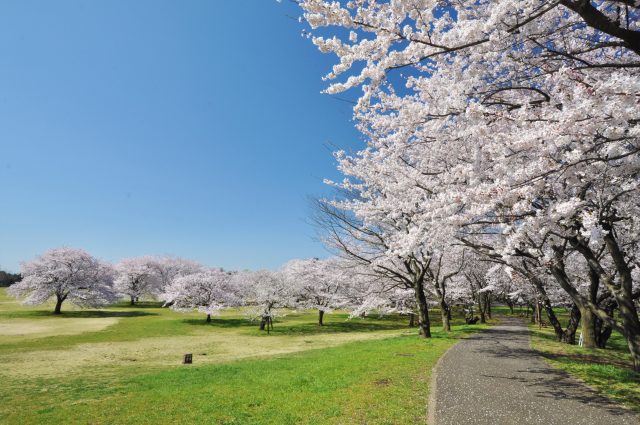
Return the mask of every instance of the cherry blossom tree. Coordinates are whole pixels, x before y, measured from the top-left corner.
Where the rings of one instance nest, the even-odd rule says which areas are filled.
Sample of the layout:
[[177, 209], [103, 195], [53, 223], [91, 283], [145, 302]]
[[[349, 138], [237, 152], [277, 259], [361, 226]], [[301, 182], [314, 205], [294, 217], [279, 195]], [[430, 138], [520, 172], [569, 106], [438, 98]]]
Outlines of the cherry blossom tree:
[[409, 316], [409, 327], [414, 327], [416, 314], [415, 297], [413, 290], [399, 287], [395, 285], [388, 287], [385, 285], [381, 285], [376, 289], [375, 284], [381, 282], [378, 280], [367, 285], [367, 289], [364, 296], [360, 295], [358, 303], [353, 303], [350, 318], [363, 317], [373, 312], [381, 316], [395, 313]]
[[[640, 370], [640, 320], [638, 313], [637, 251], [640, 208], [638, 201], [640, 165], [640, 109], [638, 105], [640, 57], [639, 5], [633, 2], [560, 0], [556, 2], [501, 0], [487, 3], [398, 0], [388, 1], [340, 1], [306, 0], [300, 2], [317, 46], [324, 52], [337, 55], [338, 61], [326, 78], [332, 81], [327, 91], [333, 94], [361, 87], [354, 111], [358, 127], [367, 138], [367, 146], [354, 155], [336, 154], [346, 180], [335, 185], [359, 195], [344, 206], [371, 229], [394, 225], [399, 231], [385, 237], [385, 261], [395, 260], [397, 255], [414, 255], [418, 246], [434, 253], [452, 237], [463, 239], [473, 249], [487, 245], [509, 265], [523, 269], [530, 281], [549, 275], [580, 310], [586, 323], [591, 315], [625, 335], [636, 369]], [[581, 256], [588, 270], [579, 281], [591, 281], [598, 290], [583, 292], [567, 271], [567, 259]], [[617, 318], [595, 302], [592, 293], [612, 298], [619, 311]]]
[[146, 295], [155, 296], [160, 293], [161, 283], [161, 276], [156, 273], [156, 263], [153, 257], [147, 256], [139, 257], [124, 259], [115, 266], [116, 273], [115, 284], [115, 290], [122, 295], [130, 297], [130, 304], [135, 305], [139, 298]]
[[[318, 212], [317, 222], [326, 232], [325, 243], [349, 263], [373, 277], [372, 281], [384, 281], [387, 291], [396, 288], [409, 289], [413, 291], [418, 314], [419, 335], [426, 338], [431, 337], [430, 319], [428, 313], [429, 307], [427, 299], [427, 279], [432, 252], [421, 243], [415, 243], [410, 247], [393, 249], [395, 239], [409, 229], [412, 219], [406, 216], [394, 216], [380, 212], [377, 220], [367, 219], [365, 213], [358, 211], [353, 207], [363, 204], [357, 201], [348, 200], [344, 201], [321, 201], [317, 203]], [[351, 188], [358, 194], [362, 194], [359, 188]]]
[[165, 300], [165, 305], [171, 305], [172, 309], [179, 311], [189, 311], [196, 310], [206, 315], [206, 321], [211, 323], [211, 316], [217, 314], [222, 309], [240, 305], [241, 299], [233, 278], [234, 273], [225, 271], [221, 269], [210, 269], [178, 277], [172, 280], [161, 297]]
[[465, 250], [456, 245], [445, 247], [441, 250], [434, 252], [429, 263], [427, 275], [440, 308], [442, 327], [445, 332], [451, 331], [451, 314], [450, 299], [448, 292], [450, 284], [460, 284], [456, 277], [462, 272], [466, 265]]
[[336, 257], [323, 260], [313, 258], [302, 260], [297, 259], [289, 261], [283, 268], [283, 272], [289, 284], [293, 286], [298, 299], [297, 305], [302, 309], [318, 309], [318, 326], [324, 326], [324, 313], [329, 313], [344, 304], [342, 293], [347, 280], [344, 271], [344, 267]]
[[288, 282], [284, 272], [280, 270], [258, 270], [260, 271], [248, 272], [243, 273], [241, 277], [243, 281], [245, 304], [251, 307], [246, 312], [251, 319], [260, 319], [260, 330], [267, 330], [268, 333], [273, 327], [273, 318], [277, 317], [281, 314], [278, 309], [289, 307], [294, 307], [296, 303], [296, 288]]
[[30, 261], [22, 263], [20, 272], [23, 277], [21, 281], [10, 286], [9, 293], [15, 297], [22, 298], [25, 304], [42, 304], [54, 297], [56, 304], [53, 314], [61, 314], [61, 308], [64, 301], [68, 301], [81, 307], [95, 307], [115, 302], [116, 298], [113, 288], [113, 270], [111, 266], [95, 258], [83, 250], [63, 247], [49, 250], [42, 255]]
[[157, 276], [159, 280], [159, 288], [161, 293], [165, 292], [176, 278], [200, 272], [204, 269], [202, 265], [194, 261], [188, 259], [170, 256], [160, 256], [156, 257], [153, 257], [149, 263], [150, 267]]

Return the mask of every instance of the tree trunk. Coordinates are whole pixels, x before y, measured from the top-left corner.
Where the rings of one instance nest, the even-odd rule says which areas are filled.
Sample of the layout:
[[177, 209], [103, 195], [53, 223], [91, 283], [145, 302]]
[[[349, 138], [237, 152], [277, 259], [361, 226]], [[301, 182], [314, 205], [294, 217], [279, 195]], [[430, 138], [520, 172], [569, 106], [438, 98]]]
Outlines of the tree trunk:
[[612, 327], [604, 325], [602, 320], [596, 318], [596, 344], [598, 348], [605, 349], [608, 341], [612, 333]]
[[486, 316], [485, 312], [486, 310], [486, 306], [484, 296], [484, 294], [479, 294], [477, 295], [478, 301], [478, 308], [480, 315], [480, 323], [486, 323]]
[[[596, 343], [598, 347], [603, 349], [606, 348], [607, 343], [612, 333], [612, 327], [607, 323], [603, 320], [596, 316], [595, 321], [595, 325]], [[614, 313], [617, 308], [617, 304], [613, 298], [609, 298], [602, 301], [603, 307], [609, 317], [614, 318]]]
[[268, 322], [268, 316], [263, 316], [261, 319], [259, 329], [262, 331], [264, 331]]
[[527, 310], [528, 313], [529, 311], [529, 307], [531, 308], [531, 310], [530, 323], [535, 324], [536, 322], [536, 315], [535, 308], [532, 304], [531, 306], [528, 305]]
[[593, 312], [586, 306], [579, 306], [580, 310], [581, 318], [581, 329], [583, 340], [583, 348], [597, 348], [596, 342], [595, 327], [594, 319], [595, 319]]
[[627, 338], [628, 345], [632, 359], [633, 367], [634, 371], [640, 372], [640, 335], [636, 334], [634, 335], [629, 335]]
[[574, 302], [570, 311], [570, 320], [565, 331], [554, 312], [552, 305], [542, 282], [533, 274], [529, 273], [527, 276], [531, 282], [536, 288], [541, 298], [541, 306], [545, 311], [550, 324], [553, 327], [556, 338], [559, 342], [564, 342], [570, 344], [575, 344], [575, 333], [580, 321], [580, 310]]
[[413, 328], [414, 326], [415, 328], [415, 314], [413, 313], [409, 313], [409, 327]]
[[492, 295], [488, 294], [486, 296], [486, 313], [489, 319], [492, 319], [492, 312], [491, 305], [492, 303], [491, 296]]
[[[561, 325], [554, 312], [550, 302], [548, 299], [545, 299], [543, 303], [544, 308], [550, 323], [554, 329], [555, 334], [558, 341], [562, 341], [564, 336], [564, 332]], [[575, 336], [575, 329], [574, 334]], [[578, 313], [579, 315], [579, 310]], [[579, 316], [578, 319], [579, 321]]]
[[428, 314], [428, 306], [424, 290], [423, 280], [418, 279], [414, 282], [414, 286], [417, 308], [418, 306], [418, 314], [419, 336], [426, 338], [431, 338], [430, 326], [430, 322]]
[[323, 321], [324, 313], [326, 313], [322, 310], [319, 310], [318, 322], [319, 326], [323, 326]]
[[622, 320], [623, 333], [627, 341], [628, 346], [632, 359], [634, 371], [640, 372], [640, 324], [633, 300], [629, 298], [617, 299]]
[[451, 329], [450, 324], [450, 309], [448, 304], [446, 301], [446, 286], [445, 280], [439, 281], [437, 278], [433, 280], [434, 285], [434, 289], [439, 302], [441, 317], [442, 328], [444, 332], [450, 332]]
[[536, 320], [539, 326], [539, 328], [542, 328], [543, 324], [542, 315], [542, 309], [541, 304], [539, 300], [537, 300], [536, 303]]
[[[640, 320], [633, 296], [633, 282], [632, 273], [623, 251], [619, 245], [614, 232], [609, 223], [604, 223], [603, 228], [607, 231], [604, 237], [605, 244], [618, 274], [619, 284], [615, 283], [613, 276], [606, 272], [600, 264], [598, 259], [589, 246], [577, 238], [573, 238], [570, 242], [585, 258], [593, 271], [598, 274], [600, 280], [613, 295], [618, 306], [621, 325], [609, 317], [608, 313], [589, 300], [583, 304], [588, 307], [592, 313], [622, 333], [627, 341], [628, 347], [632, 358], [634, 370], [640, 371]], [[558, 283], [573, 297], [580, 298], [578, 291], [567, 283], [565, 276], [559, 273]]]
[[560, 341], [571, 345], [576, 345], [575, 335], [581, 319], [581, 314], [579, 309], [576, 304], [573, 304], [570, 313], [570, 320], [565, 331], [562, 334]]
[[61, 314], [61, 307], [63, 302], [65, 298], [57, 295], [56, 298], [56, 303], [54, 311], [54, 314], [58, 315]]
[[526, 270], [526, 275], [529, 280], [534, 286], [538, 292], [541, 298], [542, 304], [550, 323], [554, 329], [555, 335], [558, 341], [562, 341], [564, 336], [564, 332], [560, 323], [556, 316], [549, 298], [542, 281], [534, 274], [530, 272], [525, 262], [522, 263], [525, 272]]
[[208, 323], [212, 322], [211, 321], [211, 315], [209, 314], [207, 314], [206, 321]]
[[133, 296], [130, 296], [130, 305], [133, 306], [135, 305], [135, 300], [137, 299]]
[[441, 297], [439, 301], [441, 314], [442, 326], [443, 331], [447, 332], [451, 332], [450, 319], [450, 308], [444, 297]]
[[449, 309], [450, 311], [448, 304], [443, 300], [442, 299], [440, 305], [441, 309], [442, 327], [444, 332], [449, 332], [451, 331], [450, 320], [450, 314]]

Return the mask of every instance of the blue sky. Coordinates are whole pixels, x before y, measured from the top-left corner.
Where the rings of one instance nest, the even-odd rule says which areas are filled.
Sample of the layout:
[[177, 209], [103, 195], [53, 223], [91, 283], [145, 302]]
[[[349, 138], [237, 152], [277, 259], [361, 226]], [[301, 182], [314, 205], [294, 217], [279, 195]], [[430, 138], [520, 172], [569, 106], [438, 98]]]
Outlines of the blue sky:
[[326, 84], [320, 80], [335, 60], [318, 52], [308, 39], [301, 37], [302, 25], [292, 18], [300, 14], [295, 5], [274, 0], [192, 1], [44, 1], [6, 0], [0, 3], [0, 194], [4, 203], [0, 217], [0, 268], [17, 271], [19, 263], [58, 245], [79, 247], [109, 261], [145, 254], [173, 254], [232, 269], [275, 267], [291, 258], [328, 255], [320, 243], [314, 240], [315, 230], [309, 223], [309, 197], [328, 193], [321, 179], [338, 177], [328, 144], [342, 147], [357, 146], [359, 138], [351, 120], [351, 105], [319, 93]]

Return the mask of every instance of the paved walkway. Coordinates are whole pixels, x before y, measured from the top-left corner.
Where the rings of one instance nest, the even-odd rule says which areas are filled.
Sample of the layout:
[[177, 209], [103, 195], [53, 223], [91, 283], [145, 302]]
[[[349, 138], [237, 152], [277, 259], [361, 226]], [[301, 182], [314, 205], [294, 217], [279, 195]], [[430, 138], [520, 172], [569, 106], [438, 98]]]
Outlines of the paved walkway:
[[518, 424], [573, 425], [640, 424], [640, 420], [628, 411], [613, 405], [561, 371], [551, 367], [529, 347], [529, 333], [524, 321], [518, 318], [504, 317], [501, 324], [462, 341], [445, 354], [437, 367], [435, 381], [435, 390], [430, 404], [432, 425], [455, 425], [468, 424], [479, 425]]

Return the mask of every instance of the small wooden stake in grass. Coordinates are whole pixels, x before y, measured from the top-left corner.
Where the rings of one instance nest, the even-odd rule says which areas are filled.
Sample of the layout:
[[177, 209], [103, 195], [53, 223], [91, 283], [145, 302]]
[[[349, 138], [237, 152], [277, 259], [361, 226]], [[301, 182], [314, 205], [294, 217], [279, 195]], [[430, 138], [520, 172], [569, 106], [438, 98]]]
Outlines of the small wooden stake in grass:
[[188, 354], [184, 354], [183, 363], [184, 364], [192, 364], [192, 353], [186, 353]]

